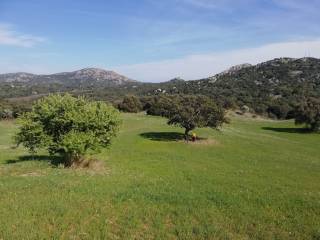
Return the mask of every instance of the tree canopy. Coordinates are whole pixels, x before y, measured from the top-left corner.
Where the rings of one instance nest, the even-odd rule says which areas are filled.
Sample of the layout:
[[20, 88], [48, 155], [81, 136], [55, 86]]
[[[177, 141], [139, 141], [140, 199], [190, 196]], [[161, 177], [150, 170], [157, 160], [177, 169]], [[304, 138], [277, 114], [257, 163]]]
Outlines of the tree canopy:
[[19, 122], [20, 126], [15, 138], [16, 143], [25, 146], [30, 152], [34, 153], [41, 148], [46, 148], [50, 154], [60, 154], [64, 157], [66, 165], [71, 165], [74, 161], [79, 161], [83, 158], [85, 154], [98, 152], [101, 148], [106, 147], [110, 144], [111, 140], [118, 132], [120, 121], [118, 111], [112, 107], [102, 102], [91, 102], [82, 97], [75, 98], [68, 94], [64, 95], [51, 95], [36, 102], [31, 111], [24, 114], [19, 118]]
[[141, 102], [139, 98], [133, 95], [126, 95], [123, 100], [118, 106], [119, 110], [126, 112], [135, 113], [142, 111], [143, 107]]
[[210, 98], [203, 96], [193, 96], [186, 95], [182, 96], [175, 97], [170, 100], [167, 97], [164, 101], [158, 101], [156, 106], [158, 106], [160, 102], [161, 109], [156, 110], [161, 113], [164, 117], [168, 118], [168, 125], [177, 125], [185, 129], [185, 136], [187, 140], [188, 138], [189, 132], [194, 129], [198, 127], [210, 127], [216, 129], [223, 125], [227, 121], [224, 110], [213, 102]]
[[306, 124], [312, 131], [316, 132], [320, 132], [320, 100], [316, 98], [310, 97], [305, 99], [301, 102], [301, 104], [296, 108], [295, 115], [295, 120], [296, 124]]

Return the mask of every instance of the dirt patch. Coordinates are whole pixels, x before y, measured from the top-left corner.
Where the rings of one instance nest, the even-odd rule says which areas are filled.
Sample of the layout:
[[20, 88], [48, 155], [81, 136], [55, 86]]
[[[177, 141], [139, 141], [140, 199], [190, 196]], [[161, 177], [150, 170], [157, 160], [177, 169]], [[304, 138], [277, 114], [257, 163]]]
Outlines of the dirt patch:
[[107, 169], [106, 169], [104, 161], [99, 160], [95, 159], [84, 159], [80, 161], [75, 163], [71, 166], [71, 169], [73, 169], [87, 172], [87, 173], [95, 175], [96, 174], [103, 175], [108, 173]]
[[18, 176], [25, 177], [37, 177], [44, 176], [44, 174], [40, 172], [30, 172], [22, 174], [21, 174]]
[[208, 146], [219, 145], [219, 142], [213, 139], [203, 139], [199, 140], [194, 141], [196, 142], [190, 141], [186, 144], [188, 144], [196, 146]]

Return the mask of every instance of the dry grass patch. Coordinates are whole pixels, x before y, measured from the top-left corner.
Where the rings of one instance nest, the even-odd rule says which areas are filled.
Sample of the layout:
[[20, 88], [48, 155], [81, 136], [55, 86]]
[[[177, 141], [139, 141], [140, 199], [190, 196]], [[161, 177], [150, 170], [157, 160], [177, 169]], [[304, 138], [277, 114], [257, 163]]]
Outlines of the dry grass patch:
[[30, 172], [24, 173], [18, 176], [25, 177], [38, 177], [46, 175], [41, 172], [32, 171], [34, 172]]
[[104, 175], [108, 173], [109, 172], [106, 168], [105, 166], [105, 162], [97, 159], [90, 158], [88, 159], [82, 159], [81, 161], [73, 163], [71, 167], [70, 167], [71, 169], [83, 171], [83, 170], [88, 173], [95, 175]]
[[194, 141], [189, 141], [188, 143], [192, 145], [199, 146], [206, 146], [219, 145], [219, 142], [213, 139], [199, 139], [201, 140], [197, 140], [193, 142]]

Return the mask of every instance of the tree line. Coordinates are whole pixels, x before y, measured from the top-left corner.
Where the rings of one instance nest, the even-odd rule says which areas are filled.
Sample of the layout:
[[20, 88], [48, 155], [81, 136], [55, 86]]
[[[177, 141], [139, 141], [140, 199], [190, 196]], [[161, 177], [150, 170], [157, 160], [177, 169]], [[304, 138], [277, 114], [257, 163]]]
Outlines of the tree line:
[[[203, 106], [212, 106], [211, 111], [215, 112], [214, 108], [219, 110], [218, 112], [229, 110], [235, 110], [240, 108], [229, 102], [219, 102], [202, 95], [159, 95], [147, 97], [139, 97], [132, 95], [125, 96], [122, 101], [116, 105], [120, 111], [134, 113], [145, 111], [148, 115], [152, 115], [166, 117], [170, 119], [174, 114], [176, 112], [181, 111], [181, 115], [186, 114], [189, 116], [197, 116], [197, 108], [199, 112]], [[300, 101], [295, 103], [289, 112], [288, 107], [284, 104], [280, 102], [269, 107], [269, 111], [276, 115], [280, 118], [285, 111], [286, 115], [286, 119], [295, 119], [295, 123], [298, 125], [304, 125], [312, 131], [320, 131], [320, 99], [316, 97], [301, 97]], [[257, 115], [257, 111], [250, 109], [248, 106], [244, 105], [240, 107], [243, 112], [251, 112]]]
[[[119, 111], [110, 104], [99, 101], [91, 101], [83, 97], [74, 97], [69, 94], [62, 95], [56, 94], [38, 100], [33, 106], [31, 110], [22, 114], [18, 118], [19, 129], [15, 136], [15, 141], [17, 145], [21, 144], [34, 154], [41, 149], [46, 148], [51, 155], [58, 154], [62, 156], [65, 166], [72, 166], [84, 160], [87, 154], [95, 153], [102, 149], [110, 145], [112, 138], [117, 135], [121, 123]], [[169, 125], [174, 125], [184, 128], [185, 141], [190, 139], [189, 133], [196, 128], [209, 127], [215, 129], [219, 129], [224, 123], [228, 123], [229, 119], [226, 116], [226, 109], [205, 96], [197, 95], [174, 95], [172, 96], [160, 96], [140, 99], [135, 96], [126, 96], [118, 106], [122, 111], [133, 112], [137, 112], [145, 110], [147, 114], [165, 117]], [[295, 116], [295, 120], [297, 124], [305, 124], [311, 131], [320, 132], [320, 100], [316, 98], [305, 98], [296, 109]]]

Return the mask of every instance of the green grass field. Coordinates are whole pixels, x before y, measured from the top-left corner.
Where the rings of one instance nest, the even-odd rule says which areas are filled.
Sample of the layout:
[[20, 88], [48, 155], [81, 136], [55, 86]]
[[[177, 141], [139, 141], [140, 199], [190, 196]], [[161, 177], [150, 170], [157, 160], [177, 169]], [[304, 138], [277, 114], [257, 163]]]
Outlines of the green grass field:
[[95, 157], [105, 161], [106, 170], [104, 174], [96, 174], [82, 170], [65, 169], [50, 164], [48, 156], [44, 153], [32, 160], [23, 148], [12, 149], [11, 139], [16, 127], [13, 122], [0, 122], [0, 239], [320, 239], [320, 135], [305, 133], [297, 128], [289, 121], [281, 122], [240, 118], [233, 118], [231, 124], [224, 127], [220, 132], [208, 129], [201, 129], [196, 131], [198, 135], [209, 139], [199, 144], [188, 144], [182, 141], [175, 141], [183, 129], [167, 126], [164, 118], [146, 116], [142, 114], [134, 115], [124, 114], [122, 130], [111, 147]]

